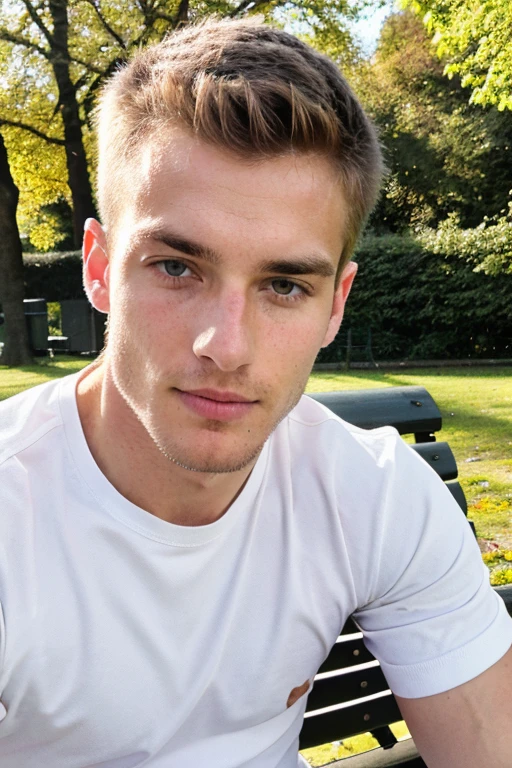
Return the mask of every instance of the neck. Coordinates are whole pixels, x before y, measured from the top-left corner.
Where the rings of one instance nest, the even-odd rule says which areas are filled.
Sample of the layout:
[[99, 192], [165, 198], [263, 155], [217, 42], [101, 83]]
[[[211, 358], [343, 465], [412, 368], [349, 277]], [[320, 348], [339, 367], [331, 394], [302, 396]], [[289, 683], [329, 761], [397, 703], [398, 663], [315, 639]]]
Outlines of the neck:
[[207, 525], [218, 519], [226, 512], [243, 488], [256, 461], [238, 471], [219, 474], [190, 471], [174, 463], [164, 456], [118, 391], [104, 362], [90, 369], [80, 380], [77, 387], [77, 404], [84, 434], [93, 458], [102, 472], [121, 495], [146, 511], [170, 523], [187, 526]]

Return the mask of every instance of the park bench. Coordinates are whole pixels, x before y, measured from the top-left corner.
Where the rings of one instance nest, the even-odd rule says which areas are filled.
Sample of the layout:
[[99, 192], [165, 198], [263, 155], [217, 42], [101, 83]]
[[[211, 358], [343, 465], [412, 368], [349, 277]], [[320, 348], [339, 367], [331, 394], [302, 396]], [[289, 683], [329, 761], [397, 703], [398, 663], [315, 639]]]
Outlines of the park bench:
[[[300, 750], [344, 739], [370, 731], [381, 747], [329, 764], [330, 768], [391, 768], [398, 765], [404, 768], [426, 768], [411, 739], [397, 741], [389, 726], [402, 720], [400, 710], [377, 661], [365, 646], [361, 634], [350, 618], [332, 649], [319, 670], [308, 698], [305, 717], [300, 736]], [[322, 403], [344, 420], [363, 428], [372, 428], [390, 425], [395, 427], [401, 435], [414, 435], [415, 442], [412, 446], [435, 470], [446, 483], [466, 516], [467, 504], [462, 488], [457, 481], [457, 464], [448, 443], [435, 441], [442, 424], [441, 413], [430, 394], [423, 387], [392, 387], [368, 390], [316, 393], [309, 396]], [[508, 611], [512, 616], [512, 585], [496, 588], [505, 601]]]

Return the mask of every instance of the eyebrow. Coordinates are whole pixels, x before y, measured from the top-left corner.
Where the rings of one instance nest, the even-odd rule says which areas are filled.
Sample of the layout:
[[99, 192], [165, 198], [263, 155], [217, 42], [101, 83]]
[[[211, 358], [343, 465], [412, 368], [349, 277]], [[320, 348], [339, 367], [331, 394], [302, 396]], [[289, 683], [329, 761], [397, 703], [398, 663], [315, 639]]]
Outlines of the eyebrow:
[[[264, 272], [288, 275], [316, 275], [324, 277], [332, 277], [336, 272], [336, 268], [328, 257], [315, 254], [298, 258], [274, 260], [266, 260], [259, 263], [258, 267], [260, 271]], [[163, 244], [183, 254], [204, 260], [215, 265], [222, 261], [220, 254], [210, 247], [200, 244], [168, 231], [147, 229], [139, 231], [136, 237], [137, 242], [149, 239]]]
[[330, 277], [335, 274], [336, 270], [331, 261], [323, 257], [311, 255], [299, 258], [300, 259], [265, 261], [259, 264], [261, 271], [289, 275], [316, 275], [324, 277]]
[[203, 259], [211, 263], [216, 264], [220, 262], [221, 258], [217, 252], [206, 246], [199, 244], [175, 234], [167, 231], [155, 230], [142, 230], [136, 235], [137, 242], [150, 239], [155, 241], [160, 242], [173, 249], [187, 255]]

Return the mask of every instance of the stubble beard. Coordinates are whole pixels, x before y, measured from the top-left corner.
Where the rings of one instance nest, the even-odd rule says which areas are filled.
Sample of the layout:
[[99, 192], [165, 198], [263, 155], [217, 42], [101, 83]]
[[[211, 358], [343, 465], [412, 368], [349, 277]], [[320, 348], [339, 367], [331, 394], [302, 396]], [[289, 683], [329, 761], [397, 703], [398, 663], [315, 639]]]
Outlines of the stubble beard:
[[[255, 461], [260, 454], [266, 442], [281, 422], [295, 406], [299, 401], [304, 391], [305, 381], [304, 386], [295, 390], [290, 396], [286, 404], [274, 419], [264, 438], [259, 440], [256, 446], [247, 446], [246, 452], [236, 457], [227, 458], [223, 463], [214, 457], [200, 461], [190, 455], [186, 449], [181, 451], [175, 441], [166, 438], [156, 424], [151, 412], [141, 410], [128, 394], [121, 388], [117, 389], [142, 426], [159, 452], [169, 461], [183, 469], [193, 472], [208, 474], [224, 474], [237, 472], [242, 470]], [[212, 431], [218, 431], [219, 422], [211, 422]]]
[[[247, 446], [246, 452], [238, 456], [227, 459], [223, 462], [219, 462], [215, 457], [208, 458], [200, 462], [185, 451], [180, 451], [176, 440], [168, 439], [162, 432], [152, 410], [140, 406], [130, 394], [129, 389], [124, 387], [121, 378], [117, 375], [117, 371], [111, 369], [114, 385], [155, 446], [166, 459], [175, 465], [190, 472], [209, 474], [223, 474], [234, 473], [242, 470], [255, 461], [260, 454], [266, 442], [281, 422], [298, 403], [305, 389], [309, 376], [310, 370], [290, 393], [286, 403], [274, 418], [263, 439], [259, 440], [256, 446]], [[225, 426], [219, 422], [211, 422], [210, 426], [212, 431], [218, 431]]]
[[275, 417], [263, 440], [258, 443], [256, 447], [251, 447], [243, 456], [227, 460], [223, 464], [212, 458], [200, 463], [183, 455], [179, 455], [175, 447], [171, 447], [168, 442], [163, 440], [161, 434], [149, 424], [142, 422], [145, 429], [157, 448], [169, 461], [183, 469], [193, 472], [209, 474], [225, 474], [241, 471], [256, 460], [262, 451], [265, 444], [281, 422], [298, 403], [303, 393], [305, 385], [302, 389], [295, 391], [281, 411], [279, 415]]
[[158, 441], [157, 437], [151, 436], [156, 446], [167, 459], [174, 464], [188, 471], [207, 474], [221, 474], [234, 473], [242, 470], [257, 459], [263, 448], [266, 440], [256, 449], [250, 454], [246, 456], [237, 464], [218, 464], [211, 462], [206, 462], [203, 464], [192, 465], [188, 463], [169, 452], [167, 448]]

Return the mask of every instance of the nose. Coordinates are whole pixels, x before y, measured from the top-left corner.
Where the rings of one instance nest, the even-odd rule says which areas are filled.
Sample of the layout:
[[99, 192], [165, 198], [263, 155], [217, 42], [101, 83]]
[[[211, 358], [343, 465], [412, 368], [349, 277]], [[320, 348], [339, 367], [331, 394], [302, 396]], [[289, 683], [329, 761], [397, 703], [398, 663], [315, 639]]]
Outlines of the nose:
[[238, 294], [218, 296], [212, 303], [204, 306], [199, 325], [199, 330], [194, 340], [193, 351], [197, 358], [210, 358], [220, 370], [227, 372], [235, 371], [252, 361], [254, 343], [250, 311], [246, 297]]

